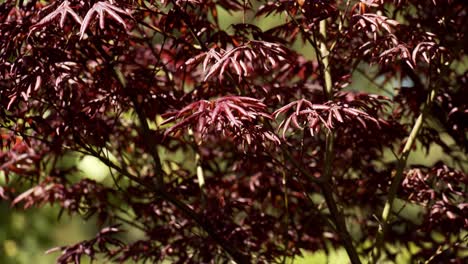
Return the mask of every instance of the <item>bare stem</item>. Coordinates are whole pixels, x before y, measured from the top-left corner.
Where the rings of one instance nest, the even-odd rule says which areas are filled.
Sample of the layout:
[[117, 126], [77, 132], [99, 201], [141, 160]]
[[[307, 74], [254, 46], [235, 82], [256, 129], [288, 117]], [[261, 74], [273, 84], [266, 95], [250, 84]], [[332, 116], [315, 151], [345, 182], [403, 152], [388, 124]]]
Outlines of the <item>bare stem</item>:
[[329, 52], [326, 44], [325, 41], [327, 37], [327, 22], [326, 20], [322, 20], [319, 25], [320, 33], [323, 38], [323, 41], [319, 41], [319, 48], [320, 56], [316, 56], [321, 60], [323, 78], [324, 80], [324, 93], [326, 97], [329, 101], [333, 99], [332, 82], [332, 80], [331, 73], [329, 67], [329, 60], [328, 58]]
[[428, 110], [432, 104], [434, 100], [436, 92], [435, 88], [430, 90], [427, 98], [422, 110], [415, 122], [410, 133], [410, 134], [398, 159], [398, 163], [396, 173], [391, 184], [388, 195], [382, 214], [381, 219], [382, 221], [379, 229], [377, 235], [375, 247], [372, 255], [373, 263], [376, 263], [380, 257], [381, 251], [390, 222], [390, 215], [392, 211], [393, 207], [393, 203], [396, 197], [397, 192], [400, 185], [402, 181], [404, 176], [403, 172], [407, 164], [407, 160], [410, 154], [412, 147], [416, 141], [419, 132], [424, 122], [427, 115]]
[[[345, 217], [339, 209], [333, 195], [333, 190], [331, 186], [332, 174], [331, 170], [334, 156], [334, 136], [333, 132], [327, 132], [326, 137], [325, 155], [324, 158], [325, 162], [324, 166], [323, 181], [320, 185], [323, 194], [339, 235], [340, 239], [341, 239], [350, 259], [352, 264], [360, 264], [361, 262], [355, 247], [354, 247], [352, 238], [349, 233], [346, 226]], [[324, 83], [324, 94], [328, 100], [333, 100], [333, 94], [332, 79], [330, 70], [328, 57], [329, 53], [326, 43], [327, 29], [327, 20], [322, 20], [319, 25], [320, 33], [322, 39], [319, 43], [319, 54], [317, 54], [317, 59], [321, 61], [322, 71]]]
[[[337, 230], [350, 259], [353, 264], [360, 264], [361, 262], [357, 253], [356, 249], [353, 244], [352, 239], [347, 230], [344, 217], [339, 210], [333, 196], [333, 191], [330, 185], [331, 177], [331, 170], [333, 158], [333, 150], [334, 134], [330, 132], [326, 136], [326, 147], [324, 173], [323, 177], [319, 178], [315, 178], [292, 157], [288, 151], [283, 148], [288, 159], [309, 179], [319, 184], [323, 193]], [[328, 60], [329, 51], [326, 44], [326, 38], [327, 24], [326, 20], [321, 20], [319, 27], [322, 40], [317, 42], [316, 38], [312, 39], [310, 35], [294, 17], [288, 10], [287, 12], [288, 15], [296, 25], [297, 25], [313, 48], [314, 48], [318, 63], [320, 67], [320, 72], [323, 77], [324, 93], [327, 100], [333, 100], [333, 86], [331, 73], [329, 67], [329, 58]]]
[[320, 186], [331, 215], [333, 219], [332, 219], [336, 227], [337, 232], [346, 250], [352, 264], [360, 264], [361, 262], [358, 254], [357, 253], [356, 249], [353, 244], [353, 240], [346, 227], [345, 218], [341, 211], [339, 209], [333, 196], [333, 191], [331, 185], [328, 183], [322, 183]]

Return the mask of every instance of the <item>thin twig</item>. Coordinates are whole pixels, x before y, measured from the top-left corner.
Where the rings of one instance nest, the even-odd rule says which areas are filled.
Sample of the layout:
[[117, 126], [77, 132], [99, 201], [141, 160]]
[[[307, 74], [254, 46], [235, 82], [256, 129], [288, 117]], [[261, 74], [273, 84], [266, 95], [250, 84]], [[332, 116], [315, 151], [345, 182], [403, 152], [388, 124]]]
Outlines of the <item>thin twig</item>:
[[[152, 135], [144, 112], [135, 96], [130, 96], [131, 99], [139, 119], [142, 131], [141, 131], [149, 151], [154, 161], [154, 165], [156, 177], [156, 186], [154, 186], [158, 195], [180, 210], [186, 217], [193, 220], [226, 252], [238, 263], [249, 263], [250, 257], [247, 255], [243, 254], [238, 250], [230, 246], [228, 242], [214, 231], [208, 223], [202, 221], [200, 216], [196, 212], [179, 200], [173, 197], [163, 189], [164, 182], [163, 180], [164, 172], [162, 169], [161, 161], [157, 149], [157, 145]], [[130, 174], [106, 158], [99, 155], [100, 154], [90, 148], [86, 150], [89, 151], [96, 157], [108, 166], [115, 169], [120, 173], [130, 179], [144, 186], [147, 186], [143, 180]], [[123, 89], [126, 89], [126, 80], [122, 73], [115, 68], [113, 72]]]
[[[161, 198], [168, 202], [174, 206], [184, 214], [187, 218], [192, 220], [196, 222], [222, 249], [230, 255], [235, 262], [239, 264], [246, 263], [250, 263], [250, 257], [237, 249], [231, 246], [229, 242], [215, 231], [208, 222], [204, 221], [202, 217], [199, 215], [192, 209], [184, 203], [165, 191], [166, 190], [161, 190], [155, 194]], [[148, 186], [143, 180], [128, 173], [128, 172], [121, 168], [105, 157], [101, 156], [97, 151], [91, 149], [87, 149], [88, 152], [97, 158], [102, 162], [109, 167], [113, 168], [120, 173], [126, 177], [130, 179], [143, 186]]]

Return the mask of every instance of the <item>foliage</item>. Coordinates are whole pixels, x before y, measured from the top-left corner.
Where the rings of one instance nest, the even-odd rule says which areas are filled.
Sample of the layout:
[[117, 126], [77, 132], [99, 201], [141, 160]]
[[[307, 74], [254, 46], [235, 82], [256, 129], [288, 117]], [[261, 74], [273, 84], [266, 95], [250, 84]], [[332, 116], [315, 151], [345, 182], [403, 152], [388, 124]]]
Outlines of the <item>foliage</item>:
[[[0, 4], [0, 171], [7, 181], [0, 186], [0, 197], [16, 208], [56, 204], [67, 214], [96, 217], [99, 231], [96, 236], [73, 245], [60, 246], [49, 251], [61, 251], [57, 263], [79, 263], [84, 257], [108, 259], [115, 262], [136, 261], [187, 263], [269, 263], [284, 262], [308, 251], [328, 252], [329, 245], [345, 248], [351, 263], [393, 261], [397, 256], [391, 245], [402, 245], [412, 252], [411, 260], [433, 263], [465, 263], [468, 220], [466, 159], [467, 143], [467, 10], [464, 0], [365, 0], [358, 1], [296, 0], [263, 1], [217, 0], [173, 0], [155, 1], [103, 0], [7, 1]], [[101, 182], [76, 176], [77, 167], [61, 167], [63, 157], [79, 154], [95, 158], [109, 168], [109, 182]], [[408, 163], [408, 158], [417, 144], [427, 151], [437, 144], [447, 158], [429, 166]], [[242, 15], [242, 22], [222, 29], [220, 12]], [[249, 22], [274, 15], [282, 21], [269, 29], [263, 29]], [[131, 228], [141, 230], [144, 236], [133, 241], [122, 240], [120, 234]], [[353, 78], [358, 73], [366, 77], [378, 93], [369, 93], [369, 87], [357, 85]], [[404, 206], [416, 206], [419, 216], [405, 217]], [[311, 47], [314, 53], [308, 54], [298, 47]]]

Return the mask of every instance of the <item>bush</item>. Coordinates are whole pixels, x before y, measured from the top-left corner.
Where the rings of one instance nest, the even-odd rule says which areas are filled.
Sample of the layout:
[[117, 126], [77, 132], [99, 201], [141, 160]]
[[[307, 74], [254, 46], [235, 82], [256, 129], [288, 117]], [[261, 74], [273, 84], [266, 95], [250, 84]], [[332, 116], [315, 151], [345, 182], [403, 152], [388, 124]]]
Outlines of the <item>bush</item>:
[[[1, 141], [0, 168], [6, 182], [0, 186], [0, 196], [17, 208], [56, 204], [64, 212], [98, 219], [99, 232], [95, 237], [76, 244], [51, 249], [61, 251], [57, 263], [79, 263], [83, 255], [118, 262], [130, 260], [168, 261], [176, 263], [283, 263], [306, 251], [322, 252], [332, 246], [345, 248], [351, 263], [393, 261], [398, 255], [395, 245], [407, 248], [412, 262], [427, 261], [431, 263], [465, 263], [468, 219], [466, 159], [467, 141], [467, 10], [463, 0], [271, 1], [210, 0], [144, 1], [111, 0], [95, 1], [70, 0], [30, 1], [4, 1], [0, 6], [0, 125]], [[123, 239], [119, 233], [138, 228], [145, 236], [133, 241]], [[78, 157], [75, 165], [64, 165], [69, 157]], [[88, 170], [89, 166], [97, 166], [100, 173], [94, 174]], [[421, 158], [408, 160], [412, 151]], [[226, 19], [239, 20], [226, 27]], [[267, 27], [265, 21], [274, 21], [274, 26]], [[426, 162], [428, 153], [435, 162]], [[434, 155], [435, 146], [441, 151]]]

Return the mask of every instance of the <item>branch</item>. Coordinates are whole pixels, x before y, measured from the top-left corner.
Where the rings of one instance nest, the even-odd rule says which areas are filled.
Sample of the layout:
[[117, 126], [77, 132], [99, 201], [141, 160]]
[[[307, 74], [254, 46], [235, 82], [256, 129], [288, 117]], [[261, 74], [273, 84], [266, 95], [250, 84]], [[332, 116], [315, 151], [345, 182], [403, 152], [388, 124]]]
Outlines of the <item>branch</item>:
[[427, 116], [428, 111], [432, 104], [434, 100], [437, 88], [431, 88], [429, 92], [428, 96], [424, 105], [422, 111], [416, 120], [413, 126], [409, 136], [405, 144], [402, 152], [398, 158], [398, 163], [395, 177], [393, 178], [385, 205], [381, 216], [382, 222], [380, 226], [377, 234], [375, 247], [372, 254], [372, 263], [376, 263], [380, 256], [383, 245], [384, 240], [389, 227], [390, 221], [390, 214], [393, 208], [393, 203], [396, 197], [397, 192], [400, 185], [402, 181], [404, 176], [403, 172], [407, 164], [407, 160], [410, 154], [412, 147], [416, 141], [419, 132]]
[[[292, 162], [294, 166], [300, 170], [308, 179], [318, 183], [322, 191], [339, 235], [342, 241], [350, 259], [352, 264], [360, 264], [361, 262], [357, 253], [356, 249], [353, 244], [351, 236], [347, 230], [344, 217], [339, 210], [333, 196], [333, 191], [330, 185], [331, 175], [331, 169], [333, 158], [333, 147], [334, 137], [333, 133], [327, 133], [326, 138], [326, 147], [324, 173], [321, 178], [316, 178], [310, 175], [310, 173], [298, 163], [284, 147], [282, 148], [285, 153], [287, 158]], [[329, 52], [326, 43], [326, 33], [327, 27], [326, 20], [320, 21], [319, 27], [323, 40], [317, 43], [316, 39], [312, 40], [307, 30], [304, 29], [288, 10], [287, 11], [288, 15], [299, 28], [313, 48], [319, 65], [321, 76], [323, 76], [324, 94], [327, 100], [333, 100], [333, 86], [328, 56]]]
[[311, 46], [312, 46], [317, 59], [317, 63], [319, 64], [319, 68], [321, 76], [324, 76], [324, 66], [322, 61], [320, 57], [321, 55], [320, 50], [315, 40], [312, 40], [311, 35], [310, 37], [309, 31], [308, 29], [304, 29], [300, 23], [296, 20], [289, 10], [286, 10], [287, 13], [291, 20], [295, 23]]
[[[250, 257], [230, 245], [229, 241], [228, 241], [217, 233], [211, 226], [208, 222], [204, 221], [202, 217], [196, 212], [184, 203], [173, 196], [169, 193], [163, 190], [159, 190], [156, 194], [157, 195], [174, 206], [184, 214], [187, 218], [192, 220], [196, 222], [224, 251], [228, 253], [231, 258], [237, 263], [250, 263]], [[123, 175], [141, 185], [145, 187], [147, 186], [146, 182], [139, 178], [133, 175], [128, 172], [115, 164], [106, 157], [104, 157], [97, 152], [90, 148], [86, 150], [91, 154], [97, 158], [106, 165], [114, 169]]]
[[[129, 96], [134, 106], [135, 111], [137, 114], [141, 127], [141, 133], [146, 144], [147, 150], [153, 158], [154, 163], [153, 165], [155, 170], [156, 184], [155, 188], [159, 191], [163, 189], [164, 185], [164, 172], [162, 168], [161, 161], [157, 148], [157, 142], [155, 142], [155, 138], [152, 134], [148, 124], [146, 115], [140, 103], [135, 95], [129, 94]], [[126, 82], [125, 78], [121, 72], [114, 68], [114, 73], [116, 76], [123, 89], [126, 89]]]
[[[162, 169], [161, 162], [157, 149], [157, 145], [154, 141], [154, 138], [151, 134], [144, 111], [135, 96], [130, 96], [141, 125], [142, 133], [149, 149], [148, 150], [156, 163], [154, 164], [156, 176], [156, 190], [158, 195], [181, 211], [188, 218], [193, 220], [227, 253], [231, 256], [234, 261], [238, 263], [250, 263], [250, 257], [242, 253], [235, 248], [230, 246], [229, 242], [219, 235], [216, 232], [207, 222], [203, 221], [201, 216], [199, 216], [196, 212], [181, 201], [174, 197], [163, 189], [163, 179], [164, 173]], [[125, 77], [118, 70], [114, 69], [115, 74], [124, 89], [126, 86]], [[138, 182], [142, 183], [140, 179]]]
[[235, 262], [240, 264], [243, 263], [251, 263], [250, 257], [230, 245], [229, 241], [228, 241], [219, 235], [217, 233], [214, 229], [213, 230], [207, 221], [206, 221], [192, 209], [182, 202], [168, 193], [163, 190], [160, 194], [163, 199], [167, 201], [173, 205], [178, 209], [187, 217], [195, 221], [219, 246], [221, 246], [224, 251], [228, 253]]
[[[336, 227], [338, 234], [344, 245], [352, 264], [360, 264], [361, 262], [355, 247], [354, 247], [352, 238], [347, 230], [344, 215], [341, 213], [333, 196], [333, 190], [330, 184], [332, 176], [331, 170], [333, 161], [334, 151], [334, 134], [330, 130], [326, 135], [326, 139], [324, 172], [322, 176], [323, 181], [320, 185], [320, 187]], [[328, 100], [333, 100], [333, 94], [332, 79], [330, 70], [328, 57], [329, 53], [326, 43], [327, 29], [327, 20], [321, 20], [319, 26], [321, 35], [323, 39], [319, 42], [320, 50], [319, 49], [320, 54], [317, 54], [317, 59], [321, 59], [323, 81], [324, 85], [324, 94]]]
[[336, 229], [338, 233], [339, 237], [343, 243], [352, 264], [360, 264], [361, 262], [358, 254], [357, 253], [356, 249], [353, 244], [353, 240], [346, 227], [345, 217], [342, 213], [338, 208], [333, 196], [333, 189], [329, 183], [324, 183], [320, 185], [320, 186], [331, 215], [333, 219], [332, 219], [336, 226]]
[[321, 56], [317, 55], [317, 59], [321, 59], [322, 72], [324, 81], [324, 93], [326, 97], [329, 101], [333, 99], [332, 79], [331, 74], [329, 67], [329, 61], [328, 57], [329, 53], [328, 49], [326, 45], [327, 31], [327, 20], [323, 20], [319, 22], [320, 33], [324, 40], [319, 42], [320, 50], [319, 49], [320, 55]]

